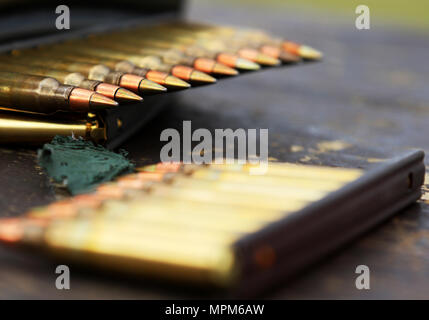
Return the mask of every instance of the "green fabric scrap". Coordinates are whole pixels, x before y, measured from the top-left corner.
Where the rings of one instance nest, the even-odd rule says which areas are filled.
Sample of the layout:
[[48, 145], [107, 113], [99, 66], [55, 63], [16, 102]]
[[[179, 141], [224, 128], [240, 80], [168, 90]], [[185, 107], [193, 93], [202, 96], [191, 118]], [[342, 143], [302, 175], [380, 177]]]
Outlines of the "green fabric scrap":
[[106, 149], [100, 145], [94, 145], [92, 142], [74, 138], [69, 136], [55, 136], [51, 142], [44, 145], [42, 149], [38, 150], [38, 160], [40, 165], [54, 181], [61, 183], [73, 194], [77, 194], [90, 191], [97, 185], [103, 182], [110, 181], [118, 175], [134, 171], [134, 165], [129, 162], [126, 158], [126, 152], [115, 153]]

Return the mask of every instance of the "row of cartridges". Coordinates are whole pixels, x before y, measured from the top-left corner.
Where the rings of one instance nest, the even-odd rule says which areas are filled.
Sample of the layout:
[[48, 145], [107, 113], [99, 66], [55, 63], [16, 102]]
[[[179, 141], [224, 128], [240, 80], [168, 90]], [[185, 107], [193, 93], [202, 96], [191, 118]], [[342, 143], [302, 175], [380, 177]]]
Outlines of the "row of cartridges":
[[[82, 194], [52, 203], [47, 206], [34, 208], [21, 217], [0, 219], [0, 243], [33, 248], [36, 252], [41, 249], [62, 259], [114, 270], [127, 274], [148, 276], [223, 287], [232, 285], [240, 272], [240, 256], [235, 247], [236, 243], [245, 237], [257, 233], [264, 228], [296, 213], [360, 177], [363, 170], [355, 169], [321, 167], [283, 163], [269, 163], [267, 173], [263, 175], [251, 175], [252, 170], [257, 169], [257, 165], [247, 164], [221, 164], [201, 165], [174, 163], [161, 163], [138, 168], [137, 172], [119, 177], [116, 181], [101, 184], [93, 192]], [[264, 245], [254, 249], [252, 261], [256, 269], [266, 270], [276, 265], [276, 256], [280, 255], [274, 247]]]
[[[321, 59], [322, 53], [310, 47], [280, 38], [259, 30], [176, 21], [150, 26], [136, 26], [114, 32], [93, 34], [78, 39], [10, 52], [0, 56], [0, 111], [7, 113], [17, 113], [21, 115], [41, 115], [53, 119], [69, 114], [74, 118], [85, 117], [89, 114], [96, 114], [103, 110], [122, 108], [118, 104], [142, 102], [145, 96], [186, 89], [196, 85], [215, 83], [219, 78], [236, 76], [241, 72], [258, 70], [262, 67], [296, 63], [303, 61]], [[94, 138], [97, 134], [96, 126], [85, 124], [82, 131], [78, 125], [57, 125], [47, 122], [41, 124], [17, 121], [0, 113], [0, 142], [7, 142], [9, 137], [20, 134], [19, 127], [31, 127], [42, 131], [51, 130], [59, 134], [73, 133], [79, 136]]]

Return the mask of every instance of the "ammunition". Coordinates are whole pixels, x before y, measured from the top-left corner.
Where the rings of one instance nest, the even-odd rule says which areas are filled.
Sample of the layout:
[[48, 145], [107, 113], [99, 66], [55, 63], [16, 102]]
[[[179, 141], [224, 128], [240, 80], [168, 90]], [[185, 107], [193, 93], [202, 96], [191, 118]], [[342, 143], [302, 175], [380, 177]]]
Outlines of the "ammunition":
[[0, 240], [11, 243], [20, 241], [27, 245], [36, 246], [46, 245], [53, 254], [62, 257], [66, 257], [73, 252], [74, 258], [92, 265], [98, 265], [116, 270], [126, 271], [133, 274], [159, 276], [195, 283], [209, 283], [213, 285], [222, 287], [230, 284], [235, 275], [235, 259], [232, 250], [227, 246], [217, 243], [203, 243], [182, 238], [172, 242], [170, 237], [157, 237], [141, 234], [136, 242], [135, 234], [128, 235], [122, 232], [115, 236], [119, 229], [101, 221], [71, 220], [54, 223], [46, 226], [30, 219], [9, 219], [0, 223]]
[[143, 167], [136, 173], [120, 177], [117, 181], [103, 184], [92, 194], [81, 195], [30, 211], [23, 219], [10, 219], [0, 222], [0, 241], [12, 243], [22, 243], [34, 246], [45, 246], [54, 254], [64, 258], [72, 257], [87, 263], [136, 274], [141, 274], [214, 285], [222, 287], [234, 283], [237, 272], [235, 245], [240, 239], [300, 210], [360, 176], [362, 170], [270, 163], [267, 176], [253, 176], [248, 174], [256, 165], [246, 164], [205, 165], [200, 166], [177, 163], [161, 163]]
[[[304, 168], [297, 166], [280, 165], [280, 167], [287, 167], [293, 173], [288, 176], [249, 176], [245, 174], [229, 170], [232, 166], [222, 165], [225, 170], [210, 169], [210, 166], [193, 166], [192, 174], [177, 174], [169, 176], [172, 172], [184, 172], [189, 171], [177, 162], [172, 164], [162, 164], [141, 168], [140, 172], [120, 177], [116, 182], [100, 186], [95, 194], [74, 197], [72, 201], [61, 202], [48, 207], [50, 214], [56, 217], [67, 215], [84, 207], [98, 208], [109, 204], [112, 198], [121, 199], [125, 196], [130, 200], [145, 206], [144, 212], [149, 210], [147, 205], [168, 206], [167, 211], [174, 212], [183, 204], [179, 199], [163, 194], [154, 194], [153, 190], [160, 187], [149, 182], [156, 182], [165, 181], [175, 188], [191, 191], [195, 188], [199, 188], [217, 193], [218, 199], [216, 206], [217, 210], [211, 210], [212, 204], [206, 204], [207, 199], [187, 201], [198, 208], [199, 214], [210, 212], [215, 215], [220, 206], [223, 206], [223, 192], [217, 191], [216, 187], [222, 187], [232, 194], [239, 197], [244, 193], [253, 200], [257, 200], [262, 189], [267, 191], [261, 192], [271, 201], [282, 196], [289, 197], [288, 206], [284, 205], [280, 211], [271, 211], [267, 209], [260, 208], [256, 210], [246, 204], [230, 203], [221, 212], [228, 211], [228, 208], [234, 208], [234, 213], [227, 213], [233, 216], [242, 209], [245, 216], [254, 221], [268, 221], [283, 214], [288, 210], [296, 210], [305, 204], [308, 200], [302, 198], [302, 191], [310, 194], [314, 191], [330, 192], [342, 186], [351, 179], [358, 177], [357, 171], [344, 180], [345, 175], [341, 171], [347, 172], [356, 170], [344, 169], [339, 169], [340, 174], [337, 180], [334, 176], [335, 169], [312, 167]], [[332, 178], [327, 181], [309, 177], [317, 174], [319, 172], [330, 173]], [[127, 189], [141, 190], [141, 192], [128, 193]], [[236, 191], [240, 185], [246, 187]], [[206, 219], [203, 214], [204, 224]], [[170, 206], [175, 205], [174, 210]]]
[[[115, 98], [119, 98], [135, 101], [142, 101], [143, 99], [135, 93], [149, 94], [165, 92], [166, 88], [156, 83], [142, 77], [117, 71], [113, 71], [106, 66], [101, 64], [94, 65], [90, 63], [78, 62], [72, 60], [51, 58], [52, 57], [31, 57], [25, 56], [12, 59], [9, 62], [17, 64], [17, 63], [36, 68], [42, 68], [43, 71], [45, 65], [49, 65], [51, 70], [53, 69], [59, 71], [71, 73], [77, 73], [82, 75], [88, 79], [94, 81], [98, 81], [105, 84], [103, 86], [109, 85], [117, 90], [114, 94]], [[127, 91], [128, 89], [134, 92]]]
[[[81, 220], [73, 221], [68, 220], [48, 227], [44, 235], [44, 241], [58, 254], [67, 254], [67, 250], [78, 251], [82, 253], [81, 257], [88, 257], [91, 263], [99, 264], [134, 273], [167, 277], [194, 282], [207, 282], [217, 286], [229, 284], [233, 277], [234, 261], [233, 253], [229, 247], [215, 243], [209, 244], [177, 238], [173, 241], [169, 238], [155, 237], [151, 235], [146, 236], [142, 235], [136, 239], [133, 234], [120, 233], [116, 236], [111, 232], [118, 229], [94, 222]], [[79, 233], [79, 239], [75, 238]]]
[[182, 65], [168, 64], [164, 63], [161, 58], [154, 56], [147, 56], [131, 54], [108, 49], [84, 46], [76, 48], [76, 45], [62, 44], [61, 48], [65, 49], [66, 48], [73, 52], [83, 53], [90, 56], [113, 59], [117, 59], [129, 61], [139, 67], [154, 70], [170, 73], [176, 77], [188, 81], [193, 81], [199, 83], [212, 83], [216, 82], [216, 79], [202, 72], [190, 67]]
[[81, 137], [85, 139], [89, 139], [99, 143], [103, 142], [106, 138], [105, 128], [102, 127], [97, 119], [78, 120], [72, 121], [71, 120], [65, 121], [44, 119], [34, 116], [15, 113], [2, 113], [0, 119], [0, 142], [5, 144], [12, 143], [39, 144], [49, 142], [57, 135]]
[[[0, 104], [3, 109], [16, 110], [47, 114], [51, 114], [61, 110], [65, 111], [86, 112], [93, 110], [99, 110], [117, 106], [117, 102], [93, 91], [75, 87], [71, 85], [62, 85], [55, 79], [51, 77], [25, 74], [24, 73], [8, 72], [0, 71]], [[5, 64], [5, 67], [1, 66], [2, 70], [12, 70], [15, 69]]]
[[[13, 63], [10, 61], [0, 61], [0, 69], [11, 72], [15, 72], [24, 73], [55, 78], [60, 82], [69, 85], [93, 91], [110, 99], [115, 99], [115, 94], [119, 91], [120, 87], [113, 85], [104, 83], [100, 81], [87, 79], [83, 74], [76, 72], [69, 72], [41, 67], [23, 64]], [[118, 104], [114, 100], [112, 106], [117, 106]]]

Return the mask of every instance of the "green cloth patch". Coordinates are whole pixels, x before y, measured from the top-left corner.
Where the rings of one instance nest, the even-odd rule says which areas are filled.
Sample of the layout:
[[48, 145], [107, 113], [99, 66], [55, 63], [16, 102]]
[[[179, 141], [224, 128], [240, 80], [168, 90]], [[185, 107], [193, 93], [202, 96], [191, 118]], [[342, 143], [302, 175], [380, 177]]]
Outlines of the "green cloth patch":
[[111, 180], [118, 175], [134, 171], [134, 166], [125, 158], [126, 152], [115, 153], [108, 150], [101, 146], [95, 145], [92, 142], [74, 138], [69, 136], [55, 136], [51, 142], [44, 145], [42, 149], [38, 150], [38, 160], [40, 165], [54, 181], [64, 184], [73, 195], [80, 193], [91, 191], [97, 184]]

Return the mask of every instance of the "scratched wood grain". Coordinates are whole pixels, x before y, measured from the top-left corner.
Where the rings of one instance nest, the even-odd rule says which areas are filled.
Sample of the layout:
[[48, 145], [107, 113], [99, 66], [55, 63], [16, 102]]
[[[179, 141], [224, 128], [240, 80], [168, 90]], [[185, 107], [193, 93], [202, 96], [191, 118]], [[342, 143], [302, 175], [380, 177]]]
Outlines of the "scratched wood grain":
[[[181, 100], [167, 109], [124, 146], [136, 164], [158, 161], [160, 146], [159, 135], [163, 128], [181, 128], [182, 120], [192, 120], [193, 129], [202, 128], [269, 128], [270, 158], [284, 161], [351, 167], [370, 168], [378, 161], [412, 148], [429, 149], [429, 92], [427, 88], [429, 66], [426, 62], [429, 45], [426, 35], [379, 25], [367, 33], [355, 31], [353, 22], [338, 20], [328, 15], [296, 14], [271, 9], [237, 8], [226, 10], [222, 4], [192, 3], [188, 16], [215, 22], [253, 25], [306, 42], [324, 51], [327, 57], [323, 62], [299, 67], [272, 69], [223, 81], [218, 84], [184, 92]], [[362, 237], [346, 248], [337, 252], [290, 281], [267, 293], [265, 297], [279, 299], [322, 298], [429, 298], [428, 282], [429, 270], [429, 206], [422, 200]], [[73, 268], [70, 291], [59, 291], [54, 288], [55, 263], [36, 255], [0, 248], [0, 298], [190, 298], [213, 295], [209, 292], [201, 293], [189, 288], [167, 286], [145, 279], [136, 280], [119, 278], [115, 275]], [[36, 163], [36, 150], [2, 147], [0, 151], [0, 211], [2, 216], [15, 216], [35, 205], [45, 204], [63, 196], [56, 191]], [[371, 290], [359, 291], [354, 287], [355, 269], [358, 264], [369, 265], [371, 272]]]

